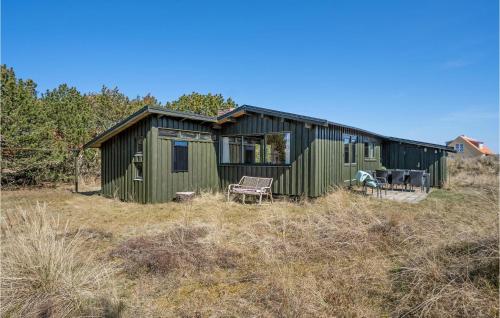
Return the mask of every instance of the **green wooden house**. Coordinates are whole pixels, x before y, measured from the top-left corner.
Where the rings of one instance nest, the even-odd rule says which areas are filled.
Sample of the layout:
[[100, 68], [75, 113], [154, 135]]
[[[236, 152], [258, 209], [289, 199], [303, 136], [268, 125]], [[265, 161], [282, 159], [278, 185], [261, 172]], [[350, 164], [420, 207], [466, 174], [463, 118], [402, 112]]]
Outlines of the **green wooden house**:
[[447, 176], [446, 157], [451, 148], [441, 145], [390, 137], [321, 119], [245, 105], [217, 117], [211, 117], [190, 113], [174, 111], [159, 107], [146, 106], [87, 143], [85, 147], [101, 148], [102, 170], [102, 195], [143, 203], [158, 203], [172, 200], [178, 191], [224, 190], [230, 183], [237, 183], [242, 176], [273, 177], [273, 193], [282, 195], [318, 197], [334, 186], [349, 185], [357, 170], [373, 170], [381, 167], [425, 170], [431, 174], [431, 186], [441, 186]]

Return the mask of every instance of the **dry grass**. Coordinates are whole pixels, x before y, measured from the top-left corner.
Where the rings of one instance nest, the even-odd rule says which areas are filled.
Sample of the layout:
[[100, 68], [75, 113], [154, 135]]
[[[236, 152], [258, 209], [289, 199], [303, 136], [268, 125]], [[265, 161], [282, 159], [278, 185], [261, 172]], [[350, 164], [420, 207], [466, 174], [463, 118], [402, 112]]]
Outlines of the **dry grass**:
[[111, 272], [106, 264], [93, 263], [88, 252], [81, 249], [83, 237], [77, 232], [73, 233], [68, 240], [64, 227], [62, 236], [59, 232], [61, 228], [59, 222], [53, 217], [47, 214], [44, 206], [38, 205], [31, 210], [22, 210], [4, 214], [1, 225], [2, 235], [1, 285], [1, 312], [3, 317], [53, 317], [84, 316], [106, 316], [111, 317], [119, 314], [121, 307], [113, 298], [105, 294], [104, 290], [109, 283]]
[[171, 203], [154, 205], [143, 205], [119, 202], [96, 196], [74, 195], [63, 189], [49, 190], [4, 192], [2, 206], [7, 212], [18, 205], [29, 206], [37, 201], [47, 201], [56, 216], [89, 232], [82, 246], [97, 251], [100, 264], [117, 266], [120, 270], [112, 276], [120, 291], [119, 297], [126, 303], [124, 316], [129, 317], [228, 317], [311, 317], [356, 316], [362, 317], [403, 316], [449, 317], [470, 315], [492, 317], [498, 315], [498, 195], [497, 162], [452, 162], [452, 174], [447, 188], [433, 191], [427, 199], [418, 204], [408, 204], [363, 197], [340, 189], [316, 200], [295, 203], [284, 201], [262, 206], [226, 203], [222, 195], [203, 194], [188, 204]]

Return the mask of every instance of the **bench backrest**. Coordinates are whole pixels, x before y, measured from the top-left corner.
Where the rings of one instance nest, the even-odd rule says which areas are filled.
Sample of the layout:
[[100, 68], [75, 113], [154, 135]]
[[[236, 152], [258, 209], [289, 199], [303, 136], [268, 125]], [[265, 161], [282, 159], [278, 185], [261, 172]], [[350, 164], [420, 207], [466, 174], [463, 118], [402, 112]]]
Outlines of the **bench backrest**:
[[404, 184], [404, 170], [392, 170], [392, 184]]
[[252, 177], [248, 176], [243, 176], [238, 184], [243, 187], [256, 188], [270, 187], [272, 183], [273, 179], [271, 178]]
[[273, 181], [273, 179], [271, 178], [259, 178], [258, 182], [257, 183], [257, 188], [270, 187]]
[[411, 170], [410, 173], [410, 184], [414, 186], [421, 186], [423, 185], [423, 181], [424, 171], [420, 170]]
[[257, 186], [257, 183], [259, 178], [255, 177], [243, 176], [239, 183], [240, 186], [245, 187], [251, 187], [253, 188]]

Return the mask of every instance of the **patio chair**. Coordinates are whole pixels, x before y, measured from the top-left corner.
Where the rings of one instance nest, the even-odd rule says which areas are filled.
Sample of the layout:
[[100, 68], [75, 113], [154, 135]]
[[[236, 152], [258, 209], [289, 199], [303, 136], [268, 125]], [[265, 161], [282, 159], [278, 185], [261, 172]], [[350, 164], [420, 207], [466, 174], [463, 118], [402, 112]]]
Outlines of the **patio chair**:
[[420, 187], [420, 189], [423, 193], [424, 189], [424, 171], [420, 170], [411, 170], [409, 173], [409, 178], [410, 190], [413, 190], [413, 187]]
[[374, 176], [377, 181], [382, 184], [382, 186], [385, 190], [389, 183], [388, 182], [388, 180], [389, 172], [386, 170], [375, 170]]
[[391, 187], [393, 188], [398, 185], [403, 186], [405, 185], [405, 171], [403, 170], [392, 170], [392, 174]]
[[[359, 170], [356, 174], [355, 179], [362, 184], [364, 193], [366, 194], [368, 188], [372, 188], [372, 194], [375, 188], [377, 192], [377, 197], [381, 197], [382, 195], [382, 183], [381, 183], [369, 173], [361, 170]], [[385, 189], [384, 189], [386, 194], [387, 194], [387, 190]]]

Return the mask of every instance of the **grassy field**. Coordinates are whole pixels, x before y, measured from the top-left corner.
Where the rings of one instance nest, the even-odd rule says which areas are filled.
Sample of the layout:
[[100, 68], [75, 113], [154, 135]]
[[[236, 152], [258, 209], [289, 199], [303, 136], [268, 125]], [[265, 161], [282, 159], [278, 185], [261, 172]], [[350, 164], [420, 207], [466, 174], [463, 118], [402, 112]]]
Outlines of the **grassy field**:
[[[444, 188], [435, 190], [420, 204], [408, 204], [370, 198], [339, 189], [321, 198], [297, 203], [284, 201], [269, 205], [227, 203], [222, 195], [203, 194], [190, 203], [142, 205], [107, 199], [95, 194], [74, 194], [67, 188], [2, 191], [2, 298], [4, 315], [19, 313], [21, 304], [13, 302], [14, 296], [32, 303], [24, 313], [61, 315], [68, 306], [70, 315], [85, 313], [85, 306], [101, 309], [92, 313], [103, 316], [146, 317], [318, 317], [345, 316], [354, 317], [407, 316], [450, 317], [459, 316], [498, 317], [498, 163], [491, 160], [452, 162], [450, 183]], [[40, 273], [23, 264], [28, 257], [33, 265], [44, 253], [46, 268], [54, 268], [52, 251], [61, 258], [59, 268], [71, 267], [67, 275]], [[23, 277], [28, 271], [31, 276], [43, 276], [43, 289], [27, 280], [15, 294], [6, 276]], [[96, 282], [93, 287], [93, 278], [80, 279], [77, 285], [68, 282], [86, 266], [91, 267]], [[38, 241], [54, 247], [46, 249], [42, 243], [31, 246], [25, 241]], [[64, 264], [69, 253], [75, 265]], [[73, 286], [68, 292], [62, 286]], [[83, 286], [81, 291], [74, 286]]]

